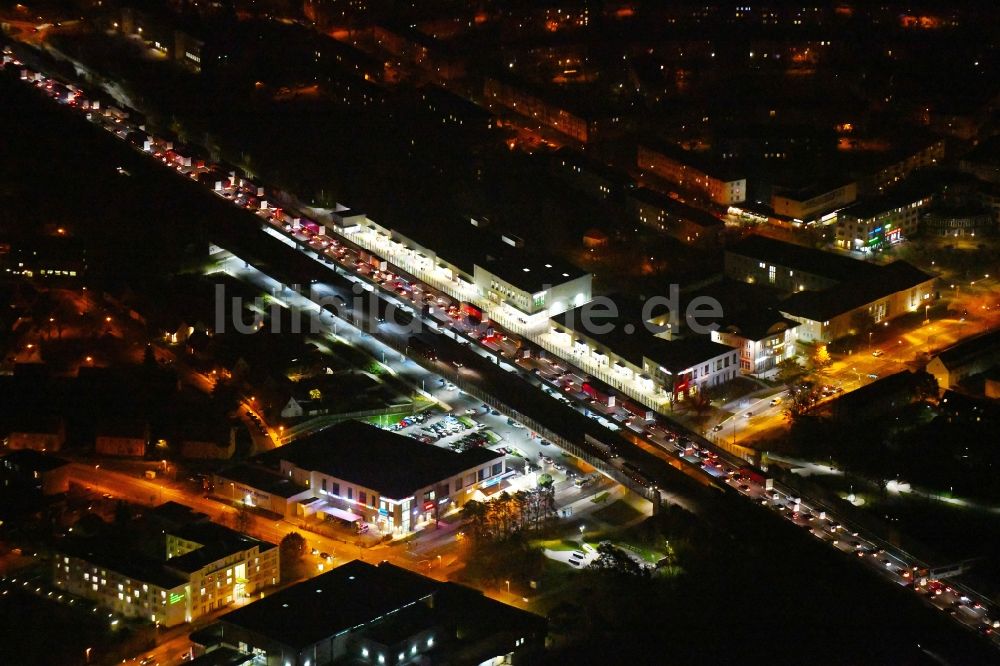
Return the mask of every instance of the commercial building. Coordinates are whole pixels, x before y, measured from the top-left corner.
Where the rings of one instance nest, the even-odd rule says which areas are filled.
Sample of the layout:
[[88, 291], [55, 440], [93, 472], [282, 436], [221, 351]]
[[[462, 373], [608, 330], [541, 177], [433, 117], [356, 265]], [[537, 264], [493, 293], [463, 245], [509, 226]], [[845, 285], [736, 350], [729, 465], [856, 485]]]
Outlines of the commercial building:
[[993, 330], [964, 340], [940, 352], [931, 359], [927, 366], [927, 371], [935, 377], [941, 390], [954, 388], [971, 376], [981, 374], [1000, 364], [1000, 330]]
[[354, 524], [370, 524], [387, 533], [403, 535], [432, 523], [445, 513], [461, 507], [470, 499], [483, 497], [476, 492], [498, 484], [506, 474], [503, 455], [484, 448], [471, 449], [460, 453], [421, 443], [412, 438], [392, 433], [359, 421], [345, 421], [259, 456], [250, 464], [216, 474], [215, 493], [256, 506], [266, 505], [272, 511], [278, 508], [274, 488], [283, 480], [288, 482], [281, 514], [333, 519]]
[[616, 315], [610, 316], [600, 300], [552, 318], [549, 332], [539, 340], [544, 348], [596, 377], [609, 386], [655, 409], [690, 396], [707, 387], [718, 386], [739, 376], [738, 353], [730, 347], [712, 341], [704, 334], [679, 340], [668, 340], [655, 334], [653, 325], [632, 307], [619, 300], [615, 305]]
[[18, 489], [29, 488], [46, 496], [64, 493], [68, 491], [68, 461], [29, 449], [9, 452], [0, 459], [0, 485], [4, 488]]
[[190, 635], [199, 655], [215, 649], [233, 649], [254, 657], [256, 663], [278, 666], [325, 666], [335, 663], [386, 665], [433, 664], [518, 664], [543, 652], [547, 627], [545, 619], [485, 597], [481, 592], [452, 583], [442, 583], [382, 561], [378, 566], [355, 560], [222, 616], [217, 623]]
[[67, 540], [59, 544], [54, 557], [53, 583], [57, 588], [92, 601], [121, 616], [146, 620], [167, 627], [191, 621], [207, 613], [246, 599], [264, 588], [277, 584], [279, 577], [279, 549], [273, 544], [256, 539], [210, 522], [195, 521], [180, 526], [166, 533], [166, 550], [163, 559], [151, 557], [113, 540], [97, 538]]
[[798, 323], [772, 310], [758, 310], [745, 312], [738, 316], [725, 318], [719, 328], [711, 333], [711, 340], [739, 350], [739, 367], [743, 374], [752, 375], [760, 375], [775, 369], [780, 362], [794, 357], [796, 353], [796, 342], [798, 338]]
[[338, 232], [362, 248], [390, 262], [423, 281], [459, 300], [473, 303], [498, 322], [519, 332], [532, 328], [543, 327], [549, 317], [591, 300], [592, 275], [556, 258], [526, 249], [524, 240], [508, 234], [494, 235], [472, 225], [450, 225], [448, 229], [419, 220], [400, 220], [392, 229], [377, 223], [362, 213], [345, 210], [334, 214], [334, 224]]
[[675, 147], [657, 143], [644, 143], [639, 145], [637, 155], [637, 165], [641, 170], [648, 171], [679, 187], [704, 195], [716, 204], [727, 206], [745, 201], [747, 196], [747, 181], [744, 177], [726, 173], [726, 169], [721, 165], [711, 165], [705, 157]]
[[854, 279], [873, 278], [879, 269], [875, 265], [844, 256], [755, 235], [727, 249], [724, 260], [724, 272], [727, 277], [752, 284], [766, 285], [785, 292], [820, 290]]
[[694, 208], [653, 190], [643, 187], [629, 193], [627, 200], [631, 212], [640, 223], [683, 242], [696, 245], [714, 245], [720, 242], [725, 225], [720, 219], [700, 209]]
[[932, 194], [929, 188], [912, 188], [904, 185], [888, 193], [853, 205], [839, 212], [836, 223], [836, 245], [841, 248], [865, 253], [879, 251], [917, 235], [922, 214], [932, 201]]
[[857, 184], [854, 182], [838, 183], [833, 184], [827, 183], [817, 183], [804, 187], [792, 189], [780, 189], [771, 196], [771, 206], [776, 214], [786, 216], [798, 224], [819, 222], [823, 223], [832, 218], [834, 212], [856, 201], [857, 197]]
[[727, 277], [753, 284], [768, 286], [791, 294], [775, 308], [782, 316], [799, 324], [796, 338], [802, 342], [831, 341], [858, 331], [871, 324], [883, 322], [909, 312], [915, 312], [929, 305], [934, 295], [934, 278], [901, 260], [884, 266], [759, 236], [753, 236], [726, 251], [725, 272]]
[[874, 275], [843, 282], [819, 291], [804, 291], [793, 294], [779, 304], [778, 309], [782, 315], [798, 323], [798, 339], [804, 342], [829, 342], [852, 334], [856, 334], [873, 325], [891, 320], [903, 314], [922, 311], [932, 303], [936, 293], [934, 287], [936, 278], [923, 272], [904, 261], [897, 261], [879, 268]]
[[283, 516], [293, 516], [297, 514], [298, 503], [311, 501], [314, 495], [311, 489], [286, 477], [282, 477], [273, 470], [251, 463], [224, 468], [212, 475], [212, 494], [220, 499], [241, 503]]
[[915, 170], [935, 166], [942, 162], [945, 157], [946, 143], [944, 139], [928, 137], [924, 139], [910, 140], [903, 140], [911, 145], [899, 148], [897, 158], [875, 170], [870, 178], [871, 190], [879, 192], [883, 192], [901, 182]]

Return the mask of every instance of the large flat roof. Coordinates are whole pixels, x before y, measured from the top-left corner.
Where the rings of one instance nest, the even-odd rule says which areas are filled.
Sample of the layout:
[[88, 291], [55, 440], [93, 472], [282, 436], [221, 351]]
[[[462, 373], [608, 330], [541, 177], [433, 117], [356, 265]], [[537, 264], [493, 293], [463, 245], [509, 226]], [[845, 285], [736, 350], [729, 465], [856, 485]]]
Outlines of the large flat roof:
[[[679, 340], [667, 340], [654, 335], [638, 313], [638, 305], [626, 299], [613, 299], [618, 309], [619, 317], [611, 319], [603, 314], [607, 312], [599, 300], [574, 308], [551, 319], [605, 347], [611, 352], [641, 368], [645, 357], [673, 374], [681, 372], [733, 350], [733, 348], [711, 341], [707, 336], [699, 335]], [[608, 323], [612, 325], [611, 331], [597, 332], [596, 327], [585, 326], [585, 321], [591, 321], [598, 326], [606, 328]], [[587, 313], [592, 313], [594, 318], [589, 317]]]
[[442, 583], [387, 563], [378, 566], [354, 560], [323, 574], [297, 584], [222, 616], [223, 637], [228, 624], [270, 639], [280, 644], [301, 649], [320, 641], [379, 619], [433, 594]]
[[222, 478], [246, 484], [246, 485], [279, 497], [290, 498], [309, 489], [304, 486], [297, 484], [291, 480], [277, 475], [271, 470], [250, 464], [242, 464], [226, 468], [216, 473]]
[[726, 250], [727, 254], [734, 254], [808, 273], [822, 276], [835, 281], [850, 281], [875, 276], [879, 269], [878, 265], [837, 254], [756, 235], [753, 235]]
[[553, 255], [524, 247], [518, 248], [503, 241], [497, 233], [475, 228], [469, 219], [455, 218], [444, 223], [418, 214], [393, 215], [390, 222], [375, 222], [381, 226], [396, 232], [434, 253], [443, 260], [472, 276], [477, 265], [528, 293], [535, 293], [542, 290], [545, 286], [559, 284], [584, 276], [589, 273]]
[[937, 356], [945, 366], [953, 368], [972, 361], [981, 355], [1000, 352], [1000, 328], [982, 333], [959, 342], [947, 348], [941, 352]]
[[934, 277], [923, 272], [905, 261], [897, 261], [879, 268], [873, 276], [840, 283], [820, 291], [804, 291], [795, 293], [783, 301], [777, 308], [780, 312], [814, 321], [826, 321], [834, 317], [862, 306], [934, 279]]
[[261, 553], [277, 547], [273, 544], [211, 522], [196, 522], [168, 532], [174, 536], [200, 544], [201, 547], [170, 559], [165, 563], [170, 568], [187, 573], [196, 571], [211, 563], [232, 555], [249, 550], [256, 545]]
[[458, 453], [439, 447], [422, 443], [412, 438], [390, 432], [360, 421], [344, 421], [324, 430], [263, 454], [257, 458], [273, 465], [281, 461], [287, 461], [307, 470], [320, 472], [370, 489], [392, 499], [405, 499], [421, 489], [488, 462], [502, 459], [503, 455], [484, 448], [476, 448]]
[[120, 545], [100, 537], [88, 539], [66, 539], [56, 547], [56, 551], [85, 561], [99, 568], [109, 570], [135, 580], [152, 584], [167, 589], [173, 589], [188, 582], [187, 578], [167, 568], [164, 563], [129, 549], [122, 549]]
[[840, 216], [849, 216], [862, 220], [868, 219], [900, 207], [907, 206], [922, 199], [930, 197], [936, 189], [928, 184], [916, 183], [908, 185], [904, 184], [881, 195], [860, 201], [840, 211]]

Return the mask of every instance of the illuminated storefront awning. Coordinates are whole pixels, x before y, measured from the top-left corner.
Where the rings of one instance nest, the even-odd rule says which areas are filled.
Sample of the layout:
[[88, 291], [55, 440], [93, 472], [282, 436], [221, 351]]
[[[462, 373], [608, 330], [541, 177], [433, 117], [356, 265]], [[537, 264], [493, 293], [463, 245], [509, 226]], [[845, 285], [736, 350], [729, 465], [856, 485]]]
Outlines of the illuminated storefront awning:
[[358, 522], [363, 521], [363, 517], [359, 515], [340, 509], [331, 507], [323, 511], [334, 517], [350, 522]]

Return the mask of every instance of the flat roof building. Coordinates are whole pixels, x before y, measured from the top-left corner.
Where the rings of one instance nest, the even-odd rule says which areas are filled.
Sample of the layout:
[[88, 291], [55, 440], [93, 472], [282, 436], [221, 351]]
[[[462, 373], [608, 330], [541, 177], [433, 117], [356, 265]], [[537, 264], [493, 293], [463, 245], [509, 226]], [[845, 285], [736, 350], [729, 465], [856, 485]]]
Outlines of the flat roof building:
[[814, 183], [804, 187], [779, 189], [771, 196], [771, 206], [776, 214], [787, 216], [800, 223], [824, 222], [828, 219], [828, 215], [854, 202], [857, 198], [857, 185], [854, 181], [848, 182], [836, 181], [832, 183]]
[[439, 582], [383, 561], [378, 566], [355, 560], [222, 616], [216, 624], [191, 635], [200, 653], [218, 645], [256, 656], [263, 663], [285, 666], [325, 666], [333, 663], [384, 664], [485, 663], [519, 663], [521, 659], [542, 652], [547, 631], [545, 619], [490, 599], [477, 591], [456, 584]]
[[935, 355], [927, 365], [927, 371], [935, 377], [941, 390], [954, 388], [971, 376], [983, 373], [1000, 364], [1000, 330], [993, 330], [968, 338], [953, 345]]
[[645, 187], [641, 187], [628, 194], [627, 201], [631, 212], [641, 224], [689, 244], [702, 245], [714, 245], [720, 241], [724, 225], [722, 220], [703, 210], [685, 204], [670, 197]]
[[276, 483], [288, 482], [284, 515], [329, 517], [352, 523], [369, 523], [386, 532], [402, 535], [436, 521], [440, 515], [464, 505], [467, 500], [477, 497], [476, 491], [499, 483], [506, 472], [502, 454], [483, 448], [470, 449], [460, 453], [422, 443], [410, 437], [393, 433], [360, 421], [346, 421], [256, 457], [253, 463], [217, 473], [216, 494], [224, 498], [232, 494], [235, 500], [259, 505], [262, 496], [273, 494]]
[[836, 223], [836, 245], [841, 248], [866, 253], [884, 249], [916, 235], [919, 228], [922, 213], [932, 201], [932, 191], [926, 187], [909, 187], [905, 184], [885, 194], [855, 204], [840, 211]]
[[148, 556], [116, 541], [100, 538], [64, 540], [55, 550], [53, 580], [55, 586], [72, 594], [91, 600], [120, 615], [145, 620], [168, 627], [187, 622], [251, 596], [263, 589], [277, 584], [280, 576], [279, 550], [275, 545], [207, 521], [195, 521], [192, 514], [192, 521], [166, 530], [166, 547], [163, 559]]
[[539, 339], [544, 348], [596, 377], [609, 386], [656, 410], [707, 387], [719, 385], [736, 377], [739, 373], [738, 355], [731, 347], [711, 341], [705, 334], [678, 340], [669, 340], [656, 334], [653, 324], [644, 320], [638, 309], [622, 299], [610, 299], [615, 305], [615, 316], [608, 316], [607, 301], [598, 300], [552, 318], [549, 331]]
[[459, 300], [473, 303], [483, 308], [484, 313], [517, 332], [544, 325], [548, 317], [589, 301], [592, 295], [592, 278], [591, 274], [553, 256], [525, 248], [523, 240], [510, 235], [498, 235], [477, 229], [472, 223], [448, 225], [430, 224], [425, 220], [399, 218], [390, 229], [361, 214], [345, 219], [336, 231], [361, 247], [387, 260], [419, 279]]
[[865, 277], [874, 277], [878, 270], [877, 265], [837, 254], [756, 235], [752, 235], [739, 243], [726, 249], [724, 264], [725, 275], [735, 280], [772, 287], [787, 292], [824, 289], [839, 283]]
[[902, 260], [885, 265], [858, 260], [842, 255], [757, 236], [752, 236], [727, 251], [725, 258], [725, 275], [733, 279], [774, 288], [791, 294], [776, 307], [781, 315], [798, 323], [797, 339], [804, 342], [823, 341], [828, 342], [858, 331], [867, 322], [880, 323], [929, 305], [934, 295], [934, 278]]
[[708, 197], [712, 202], [724, 206], [741, 203], [747, 199], [747, 180], [744, 176], [735, 174], [728, 165], [714, 164], [704, 156], [659, 142], [645, 142], [639, 145], [637, 155], [637, 165], [639, 169], [646, 170], [677, 186]]
[[804, 291], [793, 294], [779, 304], [778, 309], [783, 315], [800, 324], [798, 336], [800, 340], [829, 342], [860, 331], [863, 327], [888, 321], [908, 312], [915, 312], [931, 304], [935, 294], [934, 283], [936, 278], [903, 261], [897, 261], [881, 267], [874, 276], [843, 282], [819, 291]]

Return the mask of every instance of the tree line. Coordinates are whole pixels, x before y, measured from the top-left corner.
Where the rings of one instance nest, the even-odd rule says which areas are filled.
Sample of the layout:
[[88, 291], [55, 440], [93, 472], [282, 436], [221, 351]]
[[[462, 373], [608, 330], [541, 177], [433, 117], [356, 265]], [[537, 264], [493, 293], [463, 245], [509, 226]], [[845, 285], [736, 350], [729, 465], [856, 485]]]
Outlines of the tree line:
[[529, 491], [518, 491], [512, 494], [505, 491], [496, 497], [482, 502], [471, 500], [463, 506], [463, 517], [469, 522], [471, 537], [477, 544], [492, 541], [503, 541], [517, 534], [541, 530], [556, 514], [554, 490], [553, 485], [544, 485]]

